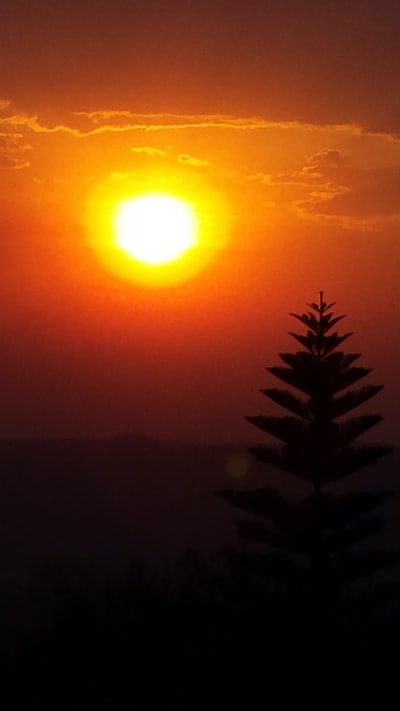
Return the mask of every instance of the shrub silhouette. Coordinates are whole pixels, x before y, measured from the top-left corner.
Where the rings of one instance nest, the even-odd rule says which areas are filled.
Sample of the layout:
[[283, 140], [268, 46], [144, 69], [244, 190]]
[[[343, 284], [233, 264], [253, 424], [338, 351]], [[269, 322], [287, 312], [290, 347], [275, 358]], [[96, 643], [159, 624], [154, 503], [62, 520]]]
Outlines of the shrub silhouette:
[[300, 641], [299, 654], [303, 654], [305, 646], [313, 650], [315, 668], [327, 671], [327, 655], [331, 657], [336, 643], [340, 637], [343, 655], [343, 634], [352, 628], [352, 638], [360, 639], [359, 633], [367, 634], [367, 622], [376, 622], [379, 604], [399, 595], [398, 585], [390, 582], [374, 587], [361, 585], [358, 581], [400, 561], [399, 551], [379, 548], [365, 549], [364, 540], [381, 530], [384, 520], [374, 515], [366, 516], [391, 496], [393, 492], [382, 490], [333, 494], [329, 486], [378, 461], [391, 449], [384, 446], [354, 443], [357, 438], [381, 421], [380, 414], [368, 414], [347, 418], [343, 417], [376, 395], [383, 386], [367, 385], [353, 389], [353, 385], [367, 376], [371, 370], [355, 365], [361, 354], [344, 353], [340, 346], [353, 334], [340, 335], [333, 329], [345, 316], [335, 316], [332, 310], [334, 303], [326, 304], [321, 291], [319, 302], [308, 304], [310, 310], [302, 314], [290, 314], [307, 328], [305, 335], [290, 333], [303, 349], [293, 353], [279, 353], [283, 365], [267, 368], [268, 372], [299, 392], [270, 388], [260, 391], [291, 414], [281, 417], [257, 415], [245, 419], [279, 441], [280, 445], [266, 444], [250, 449], [258, 459], [306, 482], [311, 488], [310, 494], [299, 503], [294, 504], [285, 499], [276, 488], [268, 487], [244, 490], [224, 490], [217, 493], [235, 507], [250, 513], [252, 517], [235, 521], [242, 539], [249, 547], [224, 552], [235, 569], [264, 582], [264, 604], [270, 607], [274, 595], [277, 605], [271, 609], [283, 611], [281, 617], [277, 616], [277, 635], [281, 638], [284, 625], [292, 632], [296, 624]]

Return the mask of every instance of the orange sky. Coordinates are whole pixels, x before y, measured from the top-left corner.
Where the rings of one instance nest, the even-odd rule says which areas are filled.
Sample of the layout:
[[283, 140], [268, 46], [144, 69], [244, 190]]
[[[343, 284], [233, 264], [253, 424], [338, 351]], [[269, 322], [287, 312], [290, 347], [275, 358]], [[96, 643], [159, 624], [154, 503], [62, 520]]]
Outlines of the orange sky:
[[[375, 368], [370, 380], [387, 385], [373, 407], [386, 416], [378, 436], [396, 443], [400, 384], [397, 372], [399, 348], [400, 160], [399, 51], [400, 10], [397, 2], [326, 2], [208, 1], [135, 2], [8, 0], [2, 3], [0, 134], [1, 313], [3, 340], [1, 435], [98, 435], [124, 431], [181, 439], [220, 440], [259, 440], [242, 416], [270, 408], [256, 390], [272, 384], [263, 367], [276, 363], [278, 351], [296, 348], [286, 333], [293, 327], [288, 311], [299, 311], [323, 289], [347, 317], [346, 328], [355, 332], [348, 348], [363, 352], [363, 365]], [[171, 287], [152, 287], [122, 280], [106, 269], [91, 245], [88, 218], [104, 196], [154, 189], [160, 185], [208, 205], [209, 232], [217, 239], [221, 225], [220, 202], [224, 204], [227, 243], [195, 278]]]

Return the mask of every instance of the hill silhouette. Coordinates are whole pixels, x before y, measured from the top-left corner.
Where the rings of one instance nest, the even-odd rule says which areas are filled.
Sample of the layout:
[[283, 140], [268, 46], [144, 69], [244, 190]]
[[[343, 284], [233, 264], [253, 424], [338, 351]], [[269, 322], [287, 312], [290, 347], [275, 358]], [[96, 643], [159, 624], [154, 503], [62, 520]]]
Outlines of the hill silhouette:
[[[179, 443], [127, 435], [100, 439], [62, 439], [0, 440], [0, 502], [1, 578], [25, 575], [36, 566], [58, 561], [74, 562], [95, 574], [119, 573], [135, 557], [154, 563], [173, 559], [189, 548], [212, 552], [233, 541], [232, 514], [213, 493], [225, 485], [241, 487], [244, 475], [249, 483], [278, 484], [292, 497], [301, 492], [301, 484], [286, 483], [279, 471], [259, 464], [246, 455], [246, 446]], [[369, 488], [378, 484], [398, 491], [397, 475], [400, 453], [396, 451], [379, 464], [364, 472], [361, 480], [354, 476], [354, 487]], [[389, 520], [386, 536], [398, 533], [398, 496], [385, 509]]]
[[233, 535], [228, 514], [214, 496], [214, 489], [230, 481], [229, 468], [245, 451], [244, 447], [184, 444], [131, 436], [120, 436], [98, 440], [86, 439], [0, 440], [1, 477], [0, 490], [1, 569], [3, 575], [13, 575], [52, 560], [75, 561], [95, 572], [116, 572], [128, 564], [131, 558], [139, 557], [155, 562], [174, 557], [187, 548], [215, 549]]

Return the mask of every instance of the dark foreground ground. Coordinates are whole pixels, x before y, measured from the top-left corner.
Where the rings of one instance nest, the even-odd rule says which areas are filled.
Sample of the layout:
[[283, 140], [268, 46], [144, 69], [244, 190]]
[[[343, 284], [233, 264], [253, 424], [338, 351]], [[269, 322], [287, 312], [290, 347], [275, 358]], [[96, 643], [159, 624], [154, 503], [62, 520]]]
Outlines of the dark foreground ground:
[[[350, 692], [359, 700], [377, 695], [382, 704], [387, 694], [400, 692], [399, 666], [400, 624], [395, 605], [376, 613], [357, 604], [344, 625], [334, 614], [325, 620], [323, 631], [315, 622], [312, 609], [295, 586], [283, 587], [251, 569], [228, 564], [220, 550], [235, 545], [234, 512], [215, 496], [214, 490], [229, 486], [239, 488], [252, 483], [281, 484], [294, 499], [305, 491], [285, 477], [252, 464], [242, 447], [177, 444], [130, 437], [96, 440], [1, 442], [0, 517], [1, 566], [0, 571], [0, 644], [2, 679], [0, 694], [3, 708], [93, 709], [146, 708], [152, 704], [191, 706], [207, 703], [254, 705], [259, 695], [265, 703], [294, 699], [327, 705], [336, 696], [343, 701]], [[353, 478], [354, 488], [397, 488], [399, 456], [396, 451], [381, 464]], [[399, 545], [400, 496], [385, 505], [386, 528], [381, 541], [385, 545]]]

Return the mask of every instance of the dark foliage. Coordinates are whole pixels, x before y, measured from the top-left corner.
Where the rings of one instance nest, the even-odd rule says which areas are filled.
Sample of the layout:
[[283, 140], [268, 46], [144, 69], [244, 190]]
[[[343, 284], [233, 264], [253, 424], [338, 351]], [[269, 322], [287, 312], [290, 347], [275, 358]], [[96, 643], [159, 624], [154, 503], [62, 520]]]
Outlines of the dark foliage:
[[[2, 679], [0, 701], [3, 709], [23, 709], [37, 706], [42, 709], [102, 709], [151, 708], [155, 705], [178, 708], [213, 706], [258, 705], [261, 697], [266, 694], [282, 703], [312, 700], [317, 688], [316, 667], [310, 667], [305, 640], [309, 632], [306, 616], [296, 597], [301, 589], [302, 570], [296, 569], [283, 554], [251, 559], [232, 552], [233, 572], [225, 573], [193, 553], [172, 577], [158, 577], [137, 569], [123, 580], [102, 588], [81, 590], [57, 611], [45, 627], [13, 653], [1, 656]], [[385, 706], [385, 692], [400, 692], [397, 661], [400, 650], [400, 620], [398, 616], [366, 635], [367, 611], [349, 600], [343, 614], [358, 618], [357, 639], [342, 632], [340, 649], [334, 658], [331, 649], [330, 672], [329, 698], [339, 702], [352, 691], [360, 702], [378, 688], [380, 703]], [[291, 581], [291, 593], [272, 604], [266, 581], [271, 579]], [[380, 599], [366, 599], [367, 605], [385, 602], [399, 592], [394, 584], [380, 587]], [[43, 586], [36, 593], [47, 595]]]

